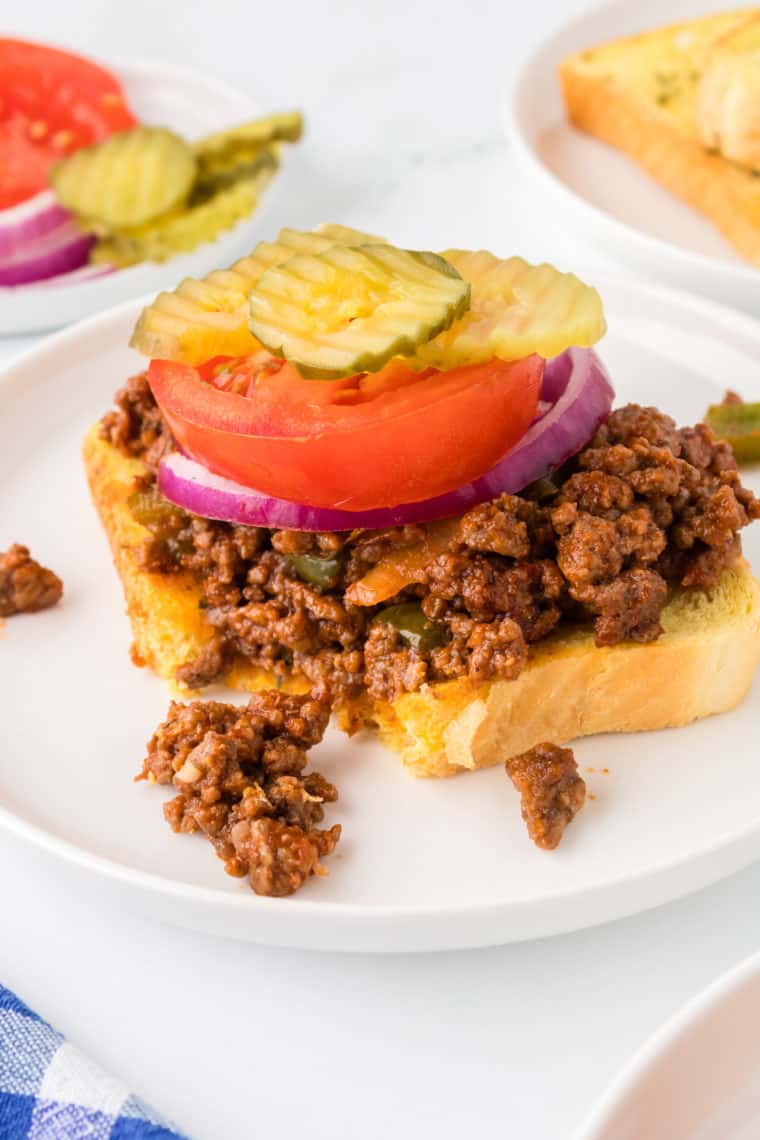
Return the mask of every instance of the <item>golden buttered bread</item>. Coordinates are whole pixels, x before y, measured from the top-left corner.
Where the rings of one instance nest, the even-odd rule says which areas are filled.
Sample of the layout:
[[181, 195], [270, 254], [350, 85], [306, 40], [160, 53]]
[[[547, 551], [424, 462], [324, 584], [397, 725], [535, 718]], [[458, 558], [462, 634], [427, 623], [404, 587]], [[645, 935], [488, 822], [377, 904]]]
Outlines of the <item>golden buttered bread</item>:
[[760, 180], [749, 160], [760, 152], [759, 137], [751, 137], [760, 118], [760, 82], [747, 78], [760, 72], [756, 55], [760, 9], [742, 9], [656, 30], [589, 48], [566, 59], [560, 66], [560, 80], [568, 114], [573, 124], [625, 152], [665, 187], [710, 219], [743, 256], [760, 265]]
[[[598, 648], [590, 631], [566, 630], [531, 648], [530, 662], [517, 680], [474, 684], [465, 679], [429, 685], [390, 704], [365, 702], [343, 713], [344, 723], [373, 723], [384, 741], [417, 776], [441, 776], [496, 764], [545, 740], [561, 743], [598, 732], [634, 731], [676, 726], [735, 707], [747, 693], [760, 657], [760, 587], [745, 562], [724, 573], [719, 587], [706, 593], [695, 590], [676, 591], [661, 615], [665, 633], [656, 643]], [[178, 667], [195, 659], [214, 634], [199, 605], [202, 593], [191, 575], [148, 573], [139, 568], [138, 551], [148, 533], [134, 520], [127, 503], [135, 477], [144, 471], [141, 461], [127, 458], [100, 436], [97, 424], [84, 441], [84, 459], [91, 492], [109, 540], [124, 591], [132, 627], [134, 660], [172, 681]], [[241, 659], [231, 667], [223, 682], [235, 688], [252, 691], [275, 685], [275, 677]], [[288, 691], [305, 691], [309, 684], [296, 676], [283, 683]]]

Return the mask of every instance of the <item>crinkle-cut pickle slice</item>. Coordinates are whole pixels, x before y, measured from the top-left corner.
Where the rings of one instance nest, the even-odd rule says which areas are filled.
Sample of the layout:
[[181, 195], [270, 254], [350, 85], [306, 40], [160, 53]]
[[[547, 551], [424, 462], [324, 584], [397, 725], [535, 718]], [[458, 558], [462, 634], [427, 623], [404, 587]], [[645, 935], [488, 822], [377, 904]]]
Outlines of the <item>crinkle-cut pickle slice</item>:
[[431, 253], [402, 250], [386, 244], [354, 246], [337, 245], [317, 254], [299, 254], [265, 272], [250, 295], [250, 328], [256, 339], [274, 354], [288, 360], [304, 377], [332, 379], [380, 370], [393, 356], [406, 356], [445, 329], [466, 311], [470, 298], [470, 286], [443, 258]]
[[258, 178], [268, 181], [279, 167], [278, 147], [275, 143], [255, 148], [249, 152], [240, 152], [230, 159], [214, 159], [200, 166], [189, 204], [196, 205], [200, 199], [209, 196], [241, 179]]
[[418, 349], [411, 364], [421, 369], [432, 366], [443, 370], [487, 361], [495, 357], [508, 361], [521, 359], [535, 353], [549, 359], [570, 347], [591, 347], [605, 334], [606, 327], [601, 300], [597, 291], [571, 273], [563, 273], [548, 264], [532, 265], [517, 256], [502, 261], [487, 251], [447, 250], [441, 254], [471, 285], [472, 293], [469, 311], [450, 328]]
[[150, 358], [180, 361], [195, 365], [219, 355], [238, 356], [253, 353], [261, 348], [248, 327], [249, 309], [249, 294], [265, 270], [300, 253], [319, 253], [337, 244], [353, 245], [382, 243], [383, 239], [339, 225], [325, 224], [310, 233], [287, 228], [281, 231], [276, 242], [260, 242], [252, 253], [227, 269], [213, 271], [201, 280], [186, 277], [173, 292], [163, 292], [142, 312], [130, 341], [130, 346]]
[[222, 157], [226, 160], [234, 160], [234, 156], [240, 153], [250, 155], [251, 151], [266, 144], [279, 141], [294, 142], [301, 138], [303, 131], [303, 117], [299, 111], [272, 114], [237, 126], [233, 128], [206, 136], [194, 143], [194, 151], [201, 165], [208, 161], [217, 161]]
[[141, 225], [165, 214], [186, 201], [195, 181], [197, 166], [191, 147], [182, 139], [167, 129], [140, 126], [112, 135], [99, 143], [81, 149], [56, 164], [50, 172], [50, 182], [61, 204], [84, 220], [106, 230], [130, 228]]
[[197, 205], [180, 210], [130, 231], [116, 232], [100, 240], [91, 254], [90, 260], [96, 263], [106, 263], [123, 267], [143, 261], [164, 261], [180, 253], [192, 250], [202, 243], [212, 240], [252, 212], [258, 203], [262, 182], [254, 178], [240, 180], [222, 189]]
[[709, 407], [705, 416], [705, 423], [712, 428], [717, 438], [726, 441], [731, 447], [738, 463], [760, 463], [760, 403], [745, 403], [737, 399]]

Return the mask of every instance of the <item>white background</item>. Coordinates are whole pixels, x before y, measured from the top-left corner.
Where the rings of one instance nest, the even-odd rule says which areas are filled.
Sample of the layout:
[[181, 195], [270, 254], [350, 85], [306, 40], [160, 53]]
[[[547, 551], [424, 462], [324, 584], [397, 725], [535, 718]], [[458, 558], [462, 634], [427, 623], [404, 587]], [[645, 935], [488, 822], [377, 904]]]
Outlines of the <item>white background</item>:
[[[315, 1140], [481, 1136], [565, 1140], [622, 1062], [679, 1004], [760, 944], [760, 866], [683, 902], [608, 927], [538, 943], [477, 952], [407, 957], [317, 955], [240, 945], [154, 925], [123, 912], [90, 880], [0, 836], [0, 979], [198, 1140], [283, 1139], [307, 1134]], [[442, 3], [313, 1], [302, 4], [217, 1], [195, 5], [177, 0], [104, 3], [2, 0], [0, 31], [57, 42], [99, 56], [148, 56], [182, 62], [245, 87], [271, 108], [302, 107], [308, 115], [309, 135], [289, 166], [269, 220], [272, 229], [333, 219], [356, 224], [415, 247], [478, 246], [551, 259], [568, 268], [607, 267], [554, 225], [522, 182], [501, 140], [497, 94], [510, 69], [530, 44], [581, 6], [560, 1]], [[0, 361], [32, 342], [0, 342]], [[0, 708], [0, 736], [13, 731], [11, 711]]]

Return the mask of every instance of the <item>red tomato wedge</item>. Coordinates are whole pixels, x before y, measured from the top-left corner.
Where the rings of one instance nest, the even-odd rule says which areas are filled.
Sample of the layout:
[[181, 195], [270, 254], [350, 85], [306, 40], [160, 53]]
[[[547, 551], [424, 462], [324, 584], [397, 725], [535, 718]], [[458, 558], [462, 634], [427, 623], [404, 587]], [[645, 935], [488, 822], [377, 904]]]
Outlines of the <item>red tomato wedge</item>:
[[118, 80], [105, 69], [81, 57], [42, 45], [14, 39], [0, 38], [0, 209], [16, 205], [47, 187], [47, 171], [55, 161], [114, 132], [134, 126], [136, 119], [127, 106]]
[[326, 382], [302, 379], [291, 366], [262, 353], [250, 358], [212, 361], [198, 369], [176, 362], [153, 360], [148, 371], [150, 386], [180, 447], [211, 471], [271, 495], [312, 506], [362, 510], [414, 502], [456, 489], [487, 471], [523, 436], [536, 414], [544, 361], [535, 355], [516, 362], [493, 361], [443, 372], [415, 372], [396, 360], [379, 373]]

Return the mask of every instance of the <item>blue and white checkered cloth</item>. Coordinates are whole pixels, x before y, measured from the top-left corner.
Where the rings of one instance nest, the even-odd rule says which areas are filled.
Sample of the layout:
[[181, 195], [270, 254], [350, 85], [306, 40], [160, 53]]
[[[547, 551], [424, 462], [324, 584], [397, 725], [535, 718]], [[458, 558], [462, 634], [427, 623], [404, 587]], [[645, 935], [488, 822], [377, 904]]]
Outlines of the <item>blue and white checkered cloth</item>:
[[182, 1135], [129, 1091], [124, 1084], [105, 1072], [0, 984], [0, 1140], [187, 1140]]

